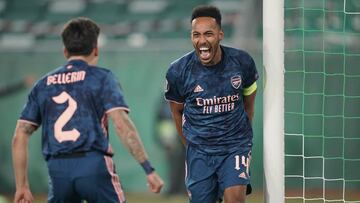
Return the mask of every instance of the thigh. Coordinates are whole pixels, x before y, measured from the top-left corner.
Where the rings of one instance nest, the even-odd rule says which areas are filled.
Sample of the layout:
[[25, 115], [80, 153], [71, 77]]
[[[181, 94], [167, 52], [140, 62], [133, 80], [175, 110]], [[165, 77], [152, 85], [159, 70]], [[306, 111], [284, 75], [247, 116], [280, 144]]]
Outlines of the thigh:
[[52, 177], [50, 176], [49, 184], [48, 201], [50, 203], [70, 203], [68, 202], [80, 203], [81, 201], [80, 197], [76, 194], [74, 190], [73, 183], [69, 178], [63, 177]]
[[89, 203], [95, 203], [99, 202], [104, 203], [125, 203], [125, 199], [121, 184], [120, 183], [118, 175], [116, 173], [113, 161], [111, 157], [107, 156], [100, 156], [96, 158], [93, 157], [90, 161], [95, 165], [88, 169], [94, 171], [85, 176], [81, 176], [76, 179], [75, 184], [76, 191]]
[[246, 194], [249, 194], [251, 189], [250, 180], [250, 169], [251, 155], [251, 151], [244, 152], [236, 151], [224, 157], [224, 158], [217, 173], [219, 177], [220, 191], [226, 191], [226, 189], [235, 186], [239, 186], [227, 191], [232, 191], [236, 189], [241, 192], [244, 187]]
[[224, 199], [226, 203], [244, 203], [246, 199], [246, 195], [247, 185], [239, 185], [235, 186], [232, 186], [225, 189], [224, 194]]
[[210, 157], [206, 155], [198, 153], [197, 151], [188, 147], [186, 155], [186, 179], [185, 181], [190, 201], [190, 203], [214, 203], [218, 196], [218, 183], [216, 174], [214, 169], [212, 165], [212, 161]]

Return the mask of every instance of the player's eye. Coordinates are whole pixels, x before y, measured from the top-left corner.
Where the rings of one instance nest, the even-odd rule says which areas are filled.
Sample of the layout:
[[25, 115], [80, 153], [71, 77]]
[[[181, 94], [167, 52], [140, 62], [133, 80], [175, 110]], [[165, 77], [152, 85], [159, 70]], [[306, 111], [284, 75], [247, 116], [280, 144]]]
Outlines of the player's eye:
[[191, 35], [195, 38], [199, 37], [199, 33], [194, 33]]
[[213, 36], [213, 33], [211, 32], [207, 32], [206, 31], [205, 36], [209, 37]]

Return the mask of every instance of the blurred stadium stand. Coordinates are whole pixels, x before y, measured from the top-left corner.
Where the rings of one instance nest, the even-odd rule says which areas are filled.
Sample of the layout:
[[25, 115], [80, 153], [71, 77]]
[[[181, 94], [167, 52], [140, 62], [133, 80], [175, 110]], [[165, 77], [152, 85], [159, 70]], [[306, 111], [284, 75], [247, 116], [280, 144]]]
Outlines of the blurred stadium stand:
[[[182, 1], [174, 0], [26, 0], [0, 0], [0, 50], [32, 48], [45, 40], [51, 40], [46, 43], [50, 47], [54, 39], [59, 40], [58, 35], [64, 23], [71, 18], [78, 16], [85, 16], [93, 19], [100, 24], [103, 32], [103, 38], [108, 42], [120, 39], [126, 39], [134, 33], [143, 35], [149, 43], [155, 39], [180, 39], [189, 36], [189, 16], [193, 7], [199, 4], [212, 4], [218, 6], [223, 14], [223, 29], [228, 37], [238, 36], [232, 40], [238, 43], [254, 43], [254, 41], [244, 40], [238, 38], [247, 39], [253, 35], [254, 30], [259, 28], [253, 25], [254, 21], [258, 23], [261, 11], [261, 3], [255, 3], [245, 0], [186, 0]], [[305, 15], [304, 29], [323, 29], [336, 35], [345, 26], [348, 32], [360, 32], [360, 15], [344, 15], [342, 1], [327, 1], [326, 6], [323, 12], [318, 12], [319, 5], [318, 1], [306, 1], [306, 7], [315, 9], [308, 9], [303, 13], [300, 8], [299, 1], [286, 1], [287, 4], [293, 4], [294, 10], [286, 10], [286, 27], [294, 29], [293, 34], [296, 38], [303, 32], [297, 28], [302, 26], [299, 16]], [[348, 12], [356, 11], [358, 5], [349, 5]], [[354, 40], [350, 36], [346, 43], [355, 46]], [[315, 41], [322, 37], [315, 34], [309, 37]], [[335, 38], [328, 34], [325, 39], [330, 41]], [[250, 34], [243, 34], [251, 29]], [[333, 12], [338, 7], [339, 12]], [[112, 47], [107, 47], [105, 42], [104, 49]], [[259, 30], [254, 31], [260, 34]], [[255, 40], [259, 38], [250, 38]], [[315, 45], [317, 43], [309, 43]]]
[[[19, 49], [30, 49], [42, 43], [45, 39], [50, 48], [53, 39], [59, 40], [59, 33], [64, 23], [71, 18], [78, 16], [83, 16], [91, 18], [100, 24], [103, 32], [103, 38], [108, 42], [113, 40], [126, 39], [134, 33], [143, 35], [149, 41], [159, 39], [177, 39], [189, 36], [189, 17], [194, 6], [201, 4], [212, 4], [217, 6], [221, 9], [223, 16], [223, 28], [227, 36], [231, 38], [235, 32], [236, 23], [239, 21], [239, 10], [246, 10], [250, 1], [240, 0], [199, 0], [195, 1], [191, 0], [180, 1], [176, 0], [26, 0], [0, 0], [0, 50]], [[106, 42], [103, 47], [106, 48]]]

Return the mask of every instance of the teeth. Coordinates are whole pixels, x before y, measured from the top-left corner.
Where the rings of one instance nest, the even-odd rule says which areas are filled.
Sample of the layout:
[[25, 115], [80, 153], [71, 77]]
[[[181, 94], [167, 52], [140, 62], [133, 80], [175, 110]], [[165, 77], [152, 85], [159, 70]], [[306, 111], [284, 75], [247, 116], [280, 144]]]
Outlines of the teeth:
[[210, 49], [206, 47], [205, 47], [200, 47], [199, 50], [202, 51], [206, 51]]

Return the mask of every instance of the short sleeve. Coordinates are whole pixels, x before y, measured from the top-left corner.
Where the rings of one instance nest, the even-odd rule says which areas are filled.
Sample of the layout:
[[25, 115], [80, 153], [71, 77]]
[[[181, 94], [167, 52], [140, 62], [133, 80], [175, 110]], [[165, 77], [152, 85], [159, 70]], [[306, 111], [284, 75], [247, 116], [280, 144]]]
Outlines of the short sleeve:
[[181, 93], [181, 88], [179, 80], [179, 75], [175, 70], [174, 66], [170, 66], [170, 67], [167, 72], [166, 76], [165, 85], [165, 99], [171, 101], [173, 101], [179, 103], [184, 103], [184, 99], [182, 94]]
[[33, 88], [28, 95], [27, 101], [22, 111], [20, 116], [20, 120], [22, 120], [30, 122], [38, 126], [40, 126], [42, 122], [41, 116], [41, 112], [40, 107], [37, 100], [36, 94], [36, 90], [37, 89]]
[[109, 72], [103, 84], [101, 95], [103, 107], [106, 112], [110, 111], [115, 108], [121, 108], [129, 112], [129, 108], [124, 99], [124, 97], [122, 89], [119, 82], [118, 81], [115, 76], [112, 72]]
[[244, 88], [247, 88], [251, 86], [254, 82], [258, 80], [259, 77], [254, 60], [253, 59], [250, 55], [246, 54], [244, 58], [243, 64], [246, 66], [244, 77]]

